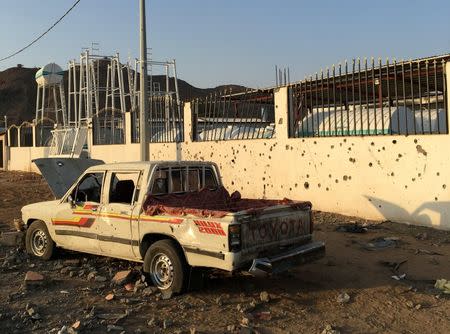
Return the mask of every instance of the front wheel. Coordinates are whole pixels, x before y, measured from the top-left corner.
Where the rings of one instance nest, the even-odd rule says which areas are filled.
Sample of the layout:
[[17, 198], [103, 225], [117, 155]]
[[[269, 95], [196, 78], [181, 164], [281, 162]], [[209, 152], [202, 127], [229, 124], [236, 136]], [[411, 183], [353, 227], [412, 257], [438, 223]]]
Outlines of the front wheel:
[[174, 293], [182, 293], [186, 285], [187, 276], [187, 266], [184, 256], [178, 248], [174, 241], [166, 239], [155, 242], [155, 243], [150, 246], [146, 253], [144, 260], [144, 269], [149, 275], [154, 285], [159, 288], [162, 292], [170, 295]]
[[28, 253], [34, 256], [42, 259], [47, 260], [51, 258], [54, 252], [55, 248], [55, 244], [50, 235], [47, 228], [45, 222], [37, 220], [32, 223], [28, 228], [26, 234], [25, 245], [26, 243], [26, 249]]

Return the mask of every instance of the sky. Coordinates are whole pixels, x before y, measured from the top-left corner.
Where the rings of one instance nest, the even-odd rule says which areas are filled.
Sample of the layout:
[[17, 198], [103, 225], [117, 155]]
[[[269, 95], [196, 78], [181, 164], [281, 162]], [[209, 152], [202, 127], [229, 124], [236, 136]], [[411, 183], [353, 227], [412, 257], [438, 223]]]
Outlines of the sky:
[[[291, 81], [300, 80], [333, 64], [359, 57], [365, 57], [406, 59], [432, 56], [450, 52], [450, 21], [448, 17], [450, 1], [382, 0], [375, 1], [289, 0], [229, 0], [225, 1], [209, 0], [147, 0], [147, 39], [154, 60], [176, 59], [179, 77], [198, 87], [213, 87], [223, 84], [238, 84], [260, 88], [275, 85], [274, 65], [290, 68]], [[9, 60], [0, 62], [0, 71], [19, 64], [29, 67], [40, 67], [50, 62], [56, 62], [66, 70], [68, 60], [78, 59], [83, 47], [89, 47], [92, 42], [100, 42], [100, 54], [109, 55], [119, 52], [122, 61], [139, 56], [139, 0], [82, 0], [75, 9], [48, 34], [29, 49]], [[75, 0], [0, 0], [0, 59], [24, 46], [49, 27], [73, 4]]]

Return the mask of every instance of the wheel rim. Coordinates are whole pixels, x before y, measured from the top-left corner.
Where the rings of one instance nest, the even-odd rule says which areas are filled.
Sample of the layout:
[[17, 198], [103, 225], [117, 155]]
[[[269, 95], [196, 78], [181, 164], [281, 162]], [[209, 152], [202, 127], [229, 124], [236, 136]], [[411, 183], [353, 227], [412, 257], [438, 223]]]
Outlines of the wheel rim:
[[31, 240], [31, 245], [32, 251], [35, 255], [40, 256], [41, 256], [45, 253], [46, 247], [47, 249], [48, 239], [46, 233], [42, 230], [35, 230], [32, 235]]
[[172, 285], [174, 277], [174, 270], [173, 265], [171, 259], [167, 255], [162, 253], [158, 253], [157, 255], [153, 257], [151, 265], [151, 275], [152, 279], [157, 286], [161, 289], [167, 289]]

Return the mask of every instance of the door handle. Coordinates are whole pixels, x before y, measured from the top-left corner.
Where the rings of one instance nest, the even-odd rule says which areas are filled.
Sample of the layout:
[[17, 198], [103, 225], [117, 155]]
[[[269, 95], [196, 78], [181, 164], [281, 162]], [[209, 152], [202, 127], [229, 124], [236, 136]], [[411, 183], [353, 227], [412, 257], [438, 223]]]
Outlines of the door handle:
[[126, 211], [120, 211], [120, 214], [127, 215], [130, 213]]

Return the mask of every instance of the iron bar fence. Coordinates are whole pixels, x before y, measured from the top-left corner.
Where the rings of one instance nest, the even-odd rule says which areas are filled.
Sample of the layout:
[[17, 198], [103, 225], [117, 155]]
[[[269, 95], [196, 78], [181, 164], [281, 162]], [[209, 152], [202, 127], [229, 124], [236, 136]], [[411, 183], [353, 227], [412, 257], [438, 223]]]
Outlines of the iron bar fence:
[[20, 125], [19, 130], [20, 128], [20, 139], [19, 137], [21, 147], [33, 147], [33, 124], [28, 122], [25, 122]]
[[43, 119], [38, 120], [35, 125], [35, 145], [38, 147], [48, 146], [51, 144], [52, 132], [55, 128], [55, 121], [51, 119], [47, 118], [43, 118]]
[[115, 109], [107, 109], [99, 112], [92, 118], [93, 140], [93, 145], [104, 145], [125, 144], [125, 126], [124, 113], [119, 110]]
[[274, 93], [272, 89], [265, 90], [248, 90], [242, 93], [234, 94], [231, 91], [220, 94], [215, 93], [203, 98], [196, 99], [191, 102], [192, 113], [193, 137], [193, 141], [208, 141], [227, 140], [272, 138], [275, 136], [274, 109]]
[[19, 145], [19, 131], [17, 126], [15, 125], [11, 125], [8, 129], [8, 146], [13, 147], [18, 147]]
[[450, 56], [441, 56], [432, 58], [397, 62], [388, 60], [383, 64], [381, 60], [354, 60], [333, 66], [289, 87], [289, 136], [294, 138], [303, 137], [320, 137], [343, 136], [431, 134], [447, 134], [447, 91], [445, 65]]
[[[178, 104], [175, 94], [163, 92], [154, 93], [149, 102], [149, 111], [147, 135], [148, 142], [153, 143], [158, 143], [181, 142], [184, 140], [184, 128], [183, 107], [183, 103]], [[131, 113], [132, 130], [131, 137], [133, 143], [139, 143], [139, 112], [136, 110], [132, 110]]]

